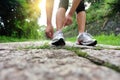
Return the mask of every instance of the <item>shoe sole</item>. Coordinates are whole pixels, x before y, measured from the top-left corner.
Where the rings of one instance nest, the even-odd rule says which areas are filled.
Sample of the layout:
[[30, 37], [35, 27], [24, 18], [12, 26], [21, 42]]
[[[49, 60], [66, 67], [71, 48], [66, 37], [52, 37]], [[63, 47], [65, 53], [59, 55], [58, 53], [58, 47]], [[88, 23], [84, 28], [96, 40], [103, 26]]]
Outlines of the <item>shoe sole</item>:
[[91, 46], [95, 46], [97, 43], [97, 41], [95, 41], [92, 43], [87, 45], [79, 43], [79, 45]]
[[89, 46], [95, 46], [97, 43], [97, 41], [94, 41], [93, 43], [86, 45]]
[[52, 45], [59, 46], [64, 46], [65, 44], [64, 38], [63, 40], [62, 38], [60, 39], [56, 42], [52, 43]]

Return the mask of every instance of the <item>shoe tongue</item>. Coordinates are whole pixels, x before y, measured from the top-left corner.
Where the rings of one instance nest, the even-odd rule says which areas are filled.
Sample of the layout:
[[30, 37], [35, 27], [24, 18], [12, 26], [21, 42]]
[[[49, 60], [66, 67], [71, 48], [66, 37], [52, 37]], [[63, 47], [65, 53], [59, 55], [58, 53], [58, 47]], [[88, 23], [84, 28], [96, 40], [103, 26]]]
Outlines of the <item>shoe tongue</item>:
[[89, 41], [90, 39], [91, 41], [91, 38], [88, 33], [84, 33], [83, 35], [85, 39]]
[[54, 34], [55, 37], [57, 35], [63, 32], [61, 31], [56, 31]]
[[79, 33], [77, 37], [78, 38], [84, 33]]
[[56, 34], [62, 33], [62, 31], [60, 30], [55, 32], [57, 33]]

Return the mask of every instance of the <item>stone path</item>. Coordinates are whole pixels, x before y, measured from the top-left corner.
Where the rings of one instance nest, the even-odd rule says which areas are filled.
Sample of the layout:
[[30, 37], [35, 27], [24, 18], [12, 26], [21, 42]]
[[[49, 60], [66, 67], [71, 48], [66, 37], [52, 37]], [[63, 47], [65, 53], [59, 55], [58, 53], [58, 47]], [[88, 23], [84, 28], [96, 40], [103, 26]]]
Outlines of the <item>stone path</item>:
[[[90, 61], [89, 59], [78, 56], [75, 52], [62, 48], [56, 49], [51, 47], [50, 49], [35, 49], [32, 47], [38, 46], [42, 46], [49, 42], [43, 41], [45, 42], [25, 42], [7, 43], [0, 43], [0, 80], [119, 80], [120, 78], [120, 72], [105, 66], [98, 65]], [[101, 60], [108, 62], [117, 66], [118, 67], [120, 67], [120, 50], [115, 50], [120, 48], [118, 47], [113, 46], [109, 47], [99, 45], [97, 46], [101, 46], [100, 50], [95, 47], [79, 46], [78, 46], [68, 42], [66, 46], [76, 47], [80, 49], [84, 52], [87, 52], [87, 54]]]

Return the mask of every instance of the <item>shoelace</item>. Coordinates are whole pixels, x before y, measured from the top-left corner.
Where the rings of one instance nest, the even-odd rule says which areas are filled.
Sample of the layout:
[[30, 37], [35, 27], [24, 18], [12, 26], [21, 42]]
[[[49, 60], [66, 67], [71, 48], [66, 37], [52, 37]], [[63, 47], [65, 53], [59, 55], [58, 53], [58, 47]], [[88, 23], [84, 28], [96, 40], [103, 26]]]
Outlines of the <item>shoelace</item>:
[[60, 31], [56, 31], [58, 32], [54, 33], [54, 37], [57, 36], [62, 35], [63, 37], [63, 33]]
[[84, 33], [83, 35], [86, 39], [90, 40], [93, 39], [93, 36], [88, 33]]

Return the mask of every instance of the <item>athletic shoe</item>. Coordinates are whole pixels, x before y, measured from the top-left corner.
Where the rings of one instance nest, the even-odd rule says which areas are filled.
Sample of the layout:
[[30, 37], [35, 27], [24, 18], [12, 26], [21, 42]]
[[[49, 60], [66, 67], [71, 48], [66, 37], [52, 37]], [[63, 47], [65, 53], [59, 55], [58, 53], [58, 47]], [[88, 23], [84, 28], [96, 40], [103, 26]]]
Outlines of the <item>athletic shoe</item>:
[[52, 45], [59, 46], [64, 46], [65, 45], [64, 36], [63, 38], [63, 33], [61, 31], [57, 31], [56, 33], [55, 31], [52, 41]]
[[77, 40], [77, 44], [81, 45], [90, 46], [95, 46], [97, 43], [96, 39], [95, 39], [88, 33], [82, 33], [78, 35]]

